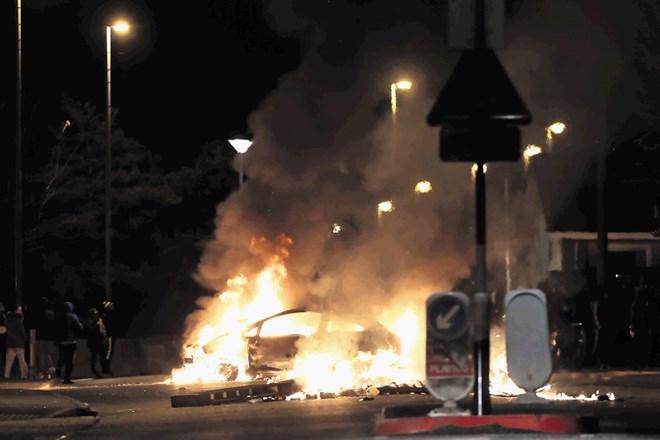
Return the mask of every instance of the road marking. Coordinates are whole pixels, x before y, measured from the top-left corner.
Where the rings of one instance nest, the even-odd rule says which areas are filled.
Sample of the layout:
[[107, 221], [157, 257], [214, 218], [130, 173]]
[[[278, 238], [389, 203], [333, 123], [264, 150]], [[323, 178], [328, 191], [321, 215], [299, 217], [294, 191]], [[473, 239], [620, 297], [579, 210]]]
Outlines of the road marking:
[[444, 316], [440, 314], [436, 317], [435, 325], [438, 330], [445, 330], [450, 328], [451, 324], [450, 319], [456, 314], [460, 308], [459, 304], [455, 304], [449, 312]]

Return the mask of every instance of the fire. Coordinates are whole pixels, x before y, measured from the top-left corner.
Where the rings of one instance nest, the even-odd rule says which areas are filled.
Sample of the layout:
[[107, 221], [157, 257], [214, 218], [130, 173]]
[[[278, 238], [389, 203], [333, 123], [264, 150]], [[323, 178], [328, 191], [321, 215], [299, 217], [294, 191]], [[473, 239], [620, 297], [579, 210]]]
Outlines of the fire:
[[284, 286], [287, 274], [284, 262], [293, 241], [285, 236], [280, 236], [275, 244], [262, 238], [252, 240], [252, 246], [257, 246], [272, 256], [265, 267], [255, 276], [238, 275], [227, 282], [227, 288], [214, 297], [212, 305], [208, 309], [208, 318], [192, 333], [184, 347], [185, 365], [172, 371], [170, 382], [178, 383], [211, 383], [232, 380], [255, 380], [246, 367], [248, 358], [253, 355], [247, 341], [259, 331], [259, 337], [298, 335], [296, 354], [290, 369], [283, 370], [281, 379], [293, 379], [307, 393], [338, 393], [344, 390], [368, 389], [384, 384], [420, 382], [420, 376], [411, 372], [414, 361], [414, 346], [422, 336], [417, 315], [411, 308], [400, 314], [388, 316], [389, 320], [378, 324], [399, 338], [396, 345], [376, 338], [377, 350], [362, 351], [359, 341], [373, 334], [347, 317], [329, 316], [327, 321], [322, 319], [321, 313], [286, 313], [286, 319], [273, 319], [259, 327], [247, 327], [260, 320], [287, 310], [290, 305], [286, 303]]
[[[503, 335], [503, 329], [499, 326], [493, 326], [491, 329], [491, 357], [489, 379], [489, 390], [491, 395], [499, 396], [512, 397], [525, 394], [525, 391], [517, 386], [508, 375], [506, 355], [505, 339]], [[592, 401], [601, 400], [601, 396], [606, 396], [606, 400], [615, 400], [615, 395], [612, 393], [601, 394], [597, 389], [592, 395], [581, 394], [577, 396], [571, 396], [567, 394], [553, 391], [551, 385], [548, 384], [536, 391], [536, 395], [548, 400], [569, 400]]]

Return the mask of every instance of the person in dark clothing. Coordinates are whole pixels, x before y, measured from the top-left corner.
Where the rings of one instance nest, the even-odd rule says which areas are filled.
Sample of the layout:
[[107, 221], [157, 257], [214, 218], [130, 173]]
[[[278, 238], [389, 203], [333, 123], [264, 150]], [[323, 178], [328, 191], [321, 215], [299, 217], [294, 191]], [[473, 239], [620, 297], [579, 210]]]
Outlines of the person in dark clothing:
[[630, 336], [632, 340], [633, 351], [632, 356], [633, 366], [637, 368], [644, 368], [649, 366], [651, 359], [651, 351], [652, 347], [651, 334], [649, 327], [649, 312], [652, 306], [651, 301], [651, 292], [643, 287], [635, 290], [635, 299], [630, 306]]
[[90, 370], [97, 379], [102, 377], [96, 368], [97, 358], [100, 362], [104, 374], [108, 369], [106, 356], [108, 340], [107, 334], [104, 322], [97, 308], [93, 308], [88, 311], [88, 316], [85, 322], [85, 328], [87, 344], [90, 354]]
[[0, 371], [4, 372], [5, 359], [6, 355], [6, 323], [5, 308], [4, 303], [0, 302]]
[[7, 347], [4, 375], [4, 379], [9, 379], [14, 362], [17, 358], [19, 366], [21, 379], [28, 379], [28, 366], [25, 360], [25, 352], [28, 342], [27, 334], [24, 327], [23, 310], [22, 305], [16, 305], [12, 311], [6, 315], [6, 327], [7, 331], [6, 336], [6, 343]]
[[36, 348], [35, 377], [40, 379], [45, 378], [51, 379], [55, 374], [55, 366], [58, 353], [58, 347], [55, 341], [54, 328], [54, 322], [55, 314], [54, 309], [49, 298], [44, 296], [37, 303], [33, 313], [29, 314], [32, 318], [31, 322], [26, 322], [26, 327], [32, 329], [36, 330]]
[[63, 367], [62, 383], [67, 384], [71, 384], [75, 383], [71, 379], [73, 364], [77, 348], [77, 337], [83, 332], [83, 326], [79, 318], [74, 312], [74, 305], [68, 301], [63, 304], [64, 309], [57, 318], [56, 328], [57, 336], [57, 341], [59, 349], [59, 358], [57, 368], [60, 372]]
[[115, 347], [116, 326], [114, 312], [115, 314], [115, 306], [113, 302], [109, 301], [103, 301], [103, 309], [102, 318], [105, 326], [107, 339], [105, 348], [104, 359], [102, 362], [103, 374], [107, 374], [112, 375], [111, 366], [112, 359], [114, 355]]

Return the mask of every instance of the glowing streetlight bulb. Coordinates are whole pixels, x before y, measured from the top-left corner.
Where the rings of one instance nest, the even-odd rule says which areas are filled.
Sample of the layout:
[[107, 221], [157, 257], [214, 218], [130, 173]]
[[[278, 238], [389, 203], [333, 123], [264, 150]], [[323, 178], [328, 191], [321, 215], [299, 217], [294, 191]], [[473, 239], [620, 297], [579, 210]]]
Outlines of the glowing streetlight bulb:
[[[471, 168], [471, 175], [473, 179], [476, 178], [476, 174], [478, 170], [478, 166], [479, 167], [477, 163], [474, 163]], [[487, 171], [487, 164], [484, 163], [483, 166], [483, 173], [485, 174]]]
[[386, 213], [391, 212], [394, 210], [394, 206], [392, 201], [390, 200], [385, 200], [387, 201], [383, 201], [378, 204], [378, 216], [382, 215], [382, 213]]
[[244, 153], [248, 151], [252, 144], [252, 140], [242, 139], [230, 139], [228, 140], [232, 147], [239, 153]]
[[561, 122], [555, 122], [546, 128], [546, 143], [550, 150], [552, 148], [553, 136], [554, 135], [562, 134], [566, 130], [566, 125]]
[[425, 180], [417, 183], [415, 187], [415, 192], [419, 194], [420, 193], [427, 193], [431, 191], [432, 190], [432, 186], [430, 182]]
[[124, 33], [128, 31], [130, 27], [128, 23], [124, 21], [118, 21], [110, 27], [115, 31], [120, 33]]
[[252, 141], [248, 139], [236, 138], [232, 139], [228, 139], [228, 141], [233, 148], [239, 153], [239, 186], [242, 187], [244, 181], [243, 170], [243, 154], [247, 152], [252, 145]]
[[540, 147], [534, 144], [528, 144], [523, 151], [523, 156], [525, 167], [525, 171], [529, 165], [531, 158], [532, 157], [540, 154], [544, 151], [542, 151], [541, 147]]
[[559, 134], [563, 133], [566, 127], [564, 123], [560, 122], [556, 122], [554, 123], [548, 127], [548, 130], [553, 134]]
[[391, 101], [392, 115], [395, 116], [397, 109], [397, 93], [396, 93], [398, 89], [405, 90], [410, 90], [412, 87], [412, 83], [407, 80], [404, 80], [391, 84]]
[[534, 144], [530, 144], [528, 145], [527, 145], [523, 152], [523, 157], [527, 160], [532, 157], [542, 153], [542, 148]]

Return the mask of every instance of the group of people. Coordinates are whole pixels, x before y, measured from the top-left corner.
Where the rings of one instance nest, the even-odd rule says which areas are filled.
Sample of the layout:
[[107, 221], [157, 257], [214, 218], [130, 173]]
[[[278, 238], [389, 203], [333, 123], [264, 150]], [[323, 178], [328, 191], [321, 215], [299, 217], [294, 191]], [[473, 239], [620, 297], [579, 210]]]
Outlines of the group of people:
[[[101, 311], [97, 308], [90, 308], [85, 318], [81, 320], [71, 302], [63, 302], [58, 311], [44, 306], [38, 320], [43, 334], [37, 334], [38, 341], [36, 352], [37, 369], [34, 373], [36, 377], [61, 377], [63, 384], [73, 384], [72, 375], [79, 339], [85, 339], [90, 357], [90, 369], [95, 378], [99, 378], [111, 374], [110, 365], [113, 352], [113, 340], [108, 331], [105, 318], [114, 308], [113, 302], [105, 301]], [[4, 368], [0, 368], [6, 380], [11, 378], [14, 364], [18, 362], [18, 368], [21, 379], [28, 379], [29, 370], [26, 358], [26, 350], [30, 345], [24, 317], [25, 305], [16, 304], [11, 310], [5, 313], [4, 304], [0, 303], [0, 362], [4, 360]], [[53, 362], [52, 347], [57, 349], [57, 362]], [[100, 371], [96, 368], [100, 364]]]
[[606, 285], [599, 288], [593, 278], [581, 283], [577, 281], [581, 278], [576, 275], [572, 278], [563, 273], [552, 273], [539, 287], [548, 295], [551, 322], [559, 366], [571, 369], [590, 368], [660, 368], [660, 287], [654, 274], [645, 274], [611, 277]]

